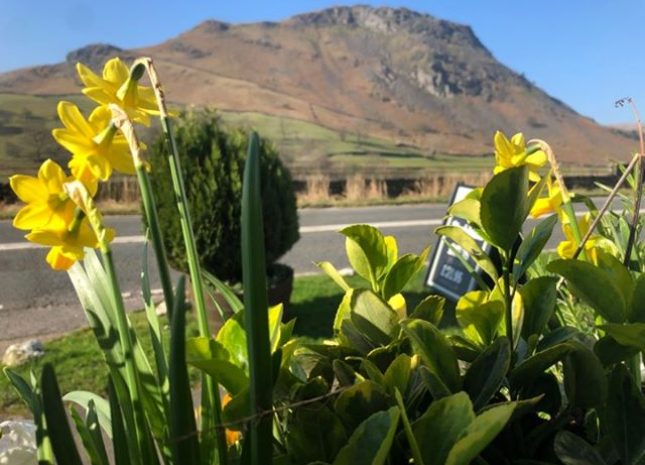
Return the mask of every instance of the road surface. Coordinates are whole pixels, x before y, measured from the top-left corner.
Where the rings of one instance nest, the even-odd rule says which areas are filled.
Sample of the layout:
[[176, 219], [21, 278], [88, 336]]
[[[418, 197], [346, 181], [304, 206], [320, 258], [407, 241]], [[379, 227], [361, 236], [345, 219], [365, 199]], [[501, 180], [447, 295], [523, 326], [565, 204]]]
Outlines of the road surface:
[[[0, 221], [0, 354], [9, 343], [32, 337], [46, 338], [85, 326], [86, 322], [66, 273], [52, 271], [44, 261], [47, 250], [23, 240], [23, 233], [12, 228], [9, 220]], [[344, 248], [344, 238], [337, 231], [347, 224], [368, 223], [378, 227], [386, 234], [395, 236], [398, 240], [400, 253], [419, 252], [428, 245], [434, 245], [436, 238], [432, 232], [441, 223], [446, 210], [446, 204], [422, 204], [375, 207], [307, 209], [299, 210], [301, 240], [280, 260], [295, 269], [296, 274], [310, 274], [318, 271], [313, 262], [323, 260], [332, 261], [339, 269], [347, 266]], [[105, 221], [116, 230], [118, 235], [113, 248], [121, 286], [128, 308], [141, 308], [140, 285], [140, 272], [142, 260], [142, 225], [138, 216], [108, 216]], [[548, 246], [553, 248], [563, 237], [557, 228]], [[158, 287], [153, 258], [149, 257], [153, 287]]]

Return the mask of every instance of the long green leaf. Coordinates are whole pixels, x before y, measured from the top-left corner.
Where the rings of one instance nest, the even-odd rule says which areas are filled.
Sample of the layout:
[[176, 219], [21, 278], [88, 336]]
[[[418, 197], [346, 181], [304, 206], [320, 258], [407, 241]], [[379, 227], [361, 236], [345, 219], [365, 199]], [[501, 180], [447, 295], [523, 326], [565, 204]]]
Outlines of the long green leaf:
[[70, 465], [82, 465], [82, 461], [78, 451], [68, 422], [59, 387], [54, 370], [51, 364], [48, 363], [43, 366], [41, 377], [42, 401], [43, 409], [48, 427], [48, 432], [49, 436], [56, 460], [59, 464]]
[[244, 445], [249, 450], [250, 464], [255, 465], [270, 465], [272, 461], [272, 416], [263, 413], [272, 410], [272, 374], [268, 317], [265, 250], [260, 185], [259, 152], [259, 139], [257, 133], [252, 133], [250, 137], [247, 158], [245, 162], [242, 207], [242, 231], [241, 238], [245, 318], [249, 359], [250, 385], [250, 398], [252, 409], [252, 415], [262, 415], [249, 425], [247, 439]]
[[117, 389], [111, 376], [108, 383], [108, 390], [110, 413], [112, 428], [112, 442], [115, 461], [115, 465], [128, 465], [138, 463], [130, 460], [130, 453], [128, 445], [128, 437], [117, 394]]
[[186, 363], [185, 332], [185, 277], [181, 276], [176, 287], [171, 332], [169, 373], [170, 387], [170, 413], [171, 447], [173, 459], [176, 464], [189, 465], [199, 465], [199, 451], [198, 434], [195, 419], [190, 385]]

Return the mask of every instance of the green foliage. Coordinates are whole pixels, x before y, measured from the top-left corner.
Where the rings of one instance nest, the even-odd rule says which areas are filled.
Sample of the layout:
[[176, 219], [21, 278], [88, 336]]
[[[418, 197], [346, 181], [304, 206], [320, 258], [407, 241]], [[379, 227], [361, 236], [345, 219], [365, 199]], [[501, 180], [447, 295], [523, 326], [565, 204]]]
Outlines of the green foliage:
[[[248, 144], [248, 133], [239, 129], [223, 129], [215, 112], [205, 110], [183, 113], [176, 121], [175, 139], [177, 143], [194, 230], [197, 247], [203, 268], [221, 279], [239, 282], [242, 276], [241, 253], [241, 224], [242, 179]], [[296, 203], [290, 174], [280, 161], [277, 153], [268, 141], [261, 141], [259, 145], [262, 210], [265, 219], [264, 230], [267, 267], [278, 260], [299, 239]], [[151, 182], [157, 203], [160, 224], [169, 261], [175, 268], [186, 271], [187, 265], [179, 218], [176, 211], [176, 201], [169, 174], [168, 158], [168, 148], [164, 138], [160, 138], [150, 147], [148, 160], [152, 168]]]

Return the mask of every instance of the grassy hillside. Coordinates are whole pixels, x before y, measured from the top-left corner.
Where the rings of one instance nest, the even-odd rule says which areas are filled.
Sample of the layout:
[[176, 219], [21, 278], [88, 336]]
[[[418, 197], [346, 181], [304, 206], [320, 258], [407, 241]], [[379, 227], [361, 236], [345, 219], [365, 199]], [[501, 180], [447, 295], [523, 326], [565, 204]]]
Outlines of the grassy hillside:
[[[437, 154], [427, 156], [418, 148], [360, 134], [334, 130], [309, 122], [286, 117], [250, 112], [220, 111], [221, 118], [226, 125], [254, 128], [263, 136], [272, 139], [279, 149], [284, 161], [291, 167], [297, 177], [310, 173], [337, 173], [361, 171], [366, 175], [376, 173], [381, 176], [395, 175], [402, 170], [446, 171], [481, 171], [489, 168], [492, 163], [491, 157], [454, 156]], [[0, 181], [6, 181], [7, 177], [16, 172], [33, 173], [44, 159], [51, 158], [65, 165], [69, 156], [53, 141], [50, 130], [61, 125], [56, 116], [56, 105], [59, 100], [65, 99], [75, 102], [87, 116], [94, 105], [81, 95], [61, 96], [36, 96], [20, 94], [0, 94]], [[143, 139], [154, 137], [154, 133], [147, 131]]]

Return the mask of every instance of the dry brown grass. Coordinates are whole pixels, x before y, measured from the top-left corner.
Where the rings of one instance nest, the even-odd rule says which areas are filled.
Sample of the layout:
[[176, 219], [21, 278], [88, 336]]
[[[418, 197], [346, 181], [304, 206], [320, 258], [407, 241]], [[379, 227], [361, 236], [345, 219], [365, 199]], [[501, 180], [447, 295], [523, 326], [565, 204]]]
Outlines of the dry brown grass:
[[374, 201], [384, 199], [388, 197], [386, 180], [380, 179], [367, 179], [358, 173], [347, 178], [346, 183], [344, 197], [348, 202]]
[[305, 182], [306, 184], [305, 191], [297, 193], [298, 204], [300, 205], [323, 204], [331, 201], [330, 188], [330, 177], [324, 174], [318, 173], [306, 177]]
[[405, 198], [421, 198], [433, 200], [447, 200], [451, 195], [456, 185], [460, 183], [472, 186], [484, 186], [491, 176], [491, 172], [487, 172], [461, 174], [447, 173], [437, 173], [417, 180], [412, 188], [405, 191], [401, 196]]

